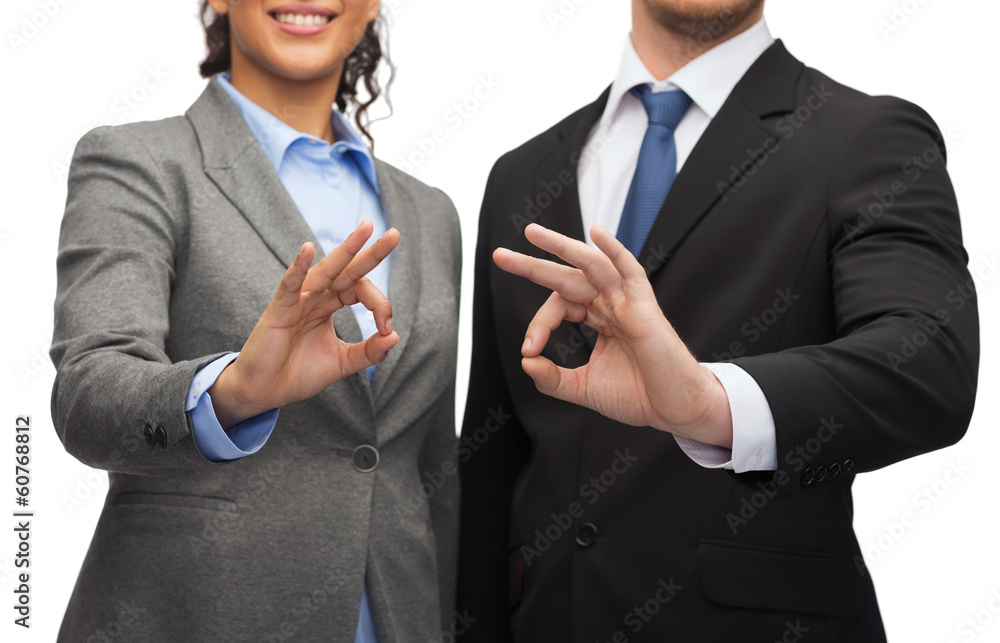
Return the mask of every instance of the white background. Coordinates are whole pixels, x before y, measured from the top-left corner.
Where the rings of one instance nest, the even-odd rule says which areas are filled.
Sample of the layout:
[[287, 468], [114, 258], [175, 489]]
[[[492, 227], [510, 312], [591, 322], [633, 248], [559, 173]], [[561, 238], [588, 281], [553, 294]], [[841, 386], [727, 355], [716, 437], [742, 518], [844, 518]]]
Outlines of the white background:
[[[196, 69], [204, 49], [194, 1], [48, 0], [58, 10], [37, 29], [26, 27], [46, 0], [5, 0], [0, 26], [2, 217], [0, 221], [0, 276], [4, 303], [0, 319], [0, 427], [0, 602], [1, 640], [53, 641], [98, 516], [107, 485], [106, 473], [86, 468], [65, 453], [51, 425], [49, 397], [54, 370], [46, 355], [51, 334], [57, 231], [66, 195], [65, 165], [79, 136], [97, 124], [156, 119], [182, 113], [205, 86]], [[996, 187], [998, 38], [1000, 4], [983, 0], [838, 0], [768, 0], [766, 14], [771, 29], [797, 57], [842, 82], [869, 93], [898, 95], [922, 105], [947, 134], [949, 168], [961, 205], [966, 245], [981, 296], [982, 358], [978, 407], [967, 437], [956, 446], [861, 476], [855, 484], [856, 530], [874, 578], [890, 642], [1000, 640], [1000, 601], [989, 601], [1000, 588], [1000, 555], [997, 550], [997, 478], [991, 474], [1000, 445], [997, 429], [997, 345], [1000, 245], [994, 195]], [[396, 115], [374, 127], [378, 155], [451, 194], [461, 214], [466, 261], [459, 380], [459, 412], [468, 377], [472, 261], [478, 210], [487, 173], [497, 157], [596, 97], [613, 76], [630, 21], [629, 1], [617, 0], [510, 0], [501, 3], [460, 0], [383, 0], [391, 21], [390, 49], [399, 71], [391, 93]], [[32, 415], [32, 629], [13, 626], [14, 417]], [[447, 133], [432, 150], [425, 141], [436, 127]], [[462, 118], [453, 106], [463, 101], [472, 106]], [[136, 99], [131, 107], [120, 98], [130, 92]], [[925, 488], [936, 501], [919, 498]], [[946, 479], [949, 468], [964, 472]]]

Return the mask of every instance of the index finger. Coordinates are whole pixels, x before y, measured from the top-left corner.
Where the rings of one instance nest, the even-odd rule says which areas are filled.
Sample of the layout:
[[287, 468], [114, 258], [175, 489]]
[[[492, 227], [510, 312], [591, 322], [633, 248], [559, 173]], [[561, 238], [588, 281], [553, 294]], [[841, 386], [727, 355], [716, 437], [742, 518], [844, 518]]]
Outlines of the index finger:
[[600, 251], [590, 247], [585, 243], [548, 229], [536, 223], [531, 223], [525, 230], [525, 235], [529, 242], [541, 249], [556, 255], [565, 261], [581, 270], [590, 282], [600, 290], [605, 290], [619, 284], [621, 280], [616, 269], [608, 258]]
[[523, 254], [504, 248], [497, 248], [493, 255], [494, 261], [498, 267], [505, 271], [528, 279], [537, 284], [557, 292], [568, 300], [588, 305], [599, 294], [597, 289], [579, 269]]
[[362, 278], [356, 283], [342, 291], [337, 292], [337, 298], [345, 307], [360, 303], [371, 312], [379, 332], [385, 336], [392, 332], [392, 307], [387, 297], [367, 278]]
[[332, 282], [329, 287], [333, 292], [338, 292], [349, 287], [360, 280], [383, 261], [396, 247], [400, 239], [400, 232], [394, 228], [390, 228], [387, 232], [368, 248], [360, 252], [341, 272]]
[[320, 292], [326, 290], [341, 273], [354, 259], [362, 249], [374, 230], [372, 223], [364, 220], [347, 238], [317, 264], [310, 269], [302, 288], [306, 292]]
[[564, 299], [558, 292], [553, 292], [547, 300], [538, 310], [526, 329], [525, 339], [522, 345], [522, 356], [527, 357], [537, 357], [545, 347], [553, 331], [561, 325], [563, 321], [580, 322], [587, 317], [587, 306]]

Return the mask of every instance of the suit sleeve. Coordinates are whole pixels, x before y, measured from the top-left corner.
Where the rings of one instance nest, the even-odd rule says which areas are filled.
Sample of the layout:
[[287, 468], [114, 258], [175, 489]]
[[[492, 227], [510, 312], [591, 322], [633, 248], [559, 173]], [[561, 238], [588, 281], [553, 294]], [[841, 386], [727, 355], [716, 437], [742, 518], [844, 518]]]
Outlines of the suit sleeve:
[[[490, 232], [492, 218], [491, 196], [496, 188], [496, 166], [488, 182], [482, 208], [475, 262], [475, 287], [473, 301], [473, 340], [470, 382], [458, 454], [462, 488], [458, 591], [458, 614], [477, 619], [459, 638], [464, 641], [476, 643], [508, 643], [511, 639], [508, 603], [508, 568], [511, 501], [515, 483], [529, 453], [529, 443], [515, 412], [504, 376], [498, 351], [489, 275], [493, 248]], [[514, 415], [484, 442], [477, 441], [473, 435], [491, 416], [491, 411]]]
[[68, 452], [87, 465], [111, 471], [155, 475], [185, 468], [217, 466], [197, 452], [184, 402], [196, 370], [220, 356], [212, 355], [200, 360], [172, 363], [164, 349], [169, 331], [169, 301], [175, 278], [175, 251], [184, 226], [170, 205], [159, 167], [141, 142], [114, 128], [100, 128], [85, 135], [76, 148], [69, 172], [67, 202], [59, 239], [53, 344], [50, 353], [57, 370], [52, 393], [52, 417], [58, 434]]
[[[926, 112], [899, 99], [876, 98], [864, 119], [844, 138], [828, 182], [829, 264], [838, 339], [829, 343], [734, 360], [758, 382], [773, 412], [777, 439], [778, 470], [773, 477], [783, 495], [826, 484], [955, 443], [965, 434], [973, 412], [980, 350], [977, 308], [962, 240], [956, 197], [945, 167], [945, 150], [940, 132]], [[760, 474], [747, 474], [737, 477], [752, 483]]]

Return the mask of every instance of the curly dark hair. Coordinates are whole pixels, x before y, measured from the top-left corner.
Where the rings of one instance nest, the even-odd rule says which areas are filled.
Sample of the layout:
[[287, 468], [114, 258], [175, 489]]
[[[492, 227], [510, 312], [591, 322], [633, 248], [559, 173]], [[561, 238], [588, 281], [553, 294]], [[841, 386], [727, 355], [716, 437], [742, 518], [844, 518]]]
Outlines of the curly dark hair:
[[[386, 92], [395, 73], [380, 32], [381, 16], [375, 20], [369, 22], [361, 40], [345, 60], [336, 99], [337, 108], [346, 114], [349, 108], [354, 112], [354, 120], [360, 132], [373, 144], [368, 127], [371, 123], [366, 110], [384, 93], [378, 82], [377, 74], [380, 63], [384, 60], [390, 71]], [[229, 19], [227, 15], [216, 13], [211, 7], [208, 0], [202, 0], [199, 15], [205, 34], [207, 50], [206, 58], [200, 63], [200, 75], [206, 78], [231, 69], [231, 48]], [[359, 98], [359, 80], [367, 93], [367, 99]]]

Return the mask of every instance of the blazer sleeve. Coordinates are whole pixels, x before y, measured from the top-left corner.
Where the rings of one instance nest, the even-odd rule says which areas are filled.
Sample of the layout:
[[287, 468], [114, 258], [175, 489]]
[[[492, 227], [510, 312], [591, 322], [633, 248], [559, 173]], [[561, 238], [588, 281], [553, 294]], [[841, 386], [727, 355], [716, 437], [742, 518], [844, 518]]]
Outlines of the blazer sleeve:
[[175, 280], [175, 253], [185, 226], [179, 208], [171, 206], [167, 187], [159, 166], [141, 141], [118, 128], [104, 128], [89, 131], [77, 145], [69, 171], [67, 203], [59, 238], [53, 344], [50, 353], [57, 370], [51, 400], [54, 425], [67, 451], [85, 464], [110, 471], [138, 474], [160, 474], [183, 468], [215, 466], [196, 450], [184, 401], [196, 370], [220, 355], [207, 356], [201, 360], [172, 363], [164, 349], [170, 329], [170, 299]]
[[[491, 209], [494, 191], [500, 189], [496, 166], [488, 182], [483, 202], [475, 260], [475, 286], [473, 300], [473, 339], [471, 375], [458, 455], [462, 486], [458, 588], [458, 614], [477, 619], [475, 625], [459, 635], [460, 640], [477, 643], [509, 643], [512, 639], [509, 622], [508, 577], [510, 511], [515, 482], [529, 455], [530, 443], [518, 420], [504, 376], [497, 345], [489, 272], [493, 247], [490, 232], [493, 215]], [[490, 416], [490, 409], [499, 412], [504, 409], [512, 416], [485, 442], [477, 442], [472, 435]]]
[[[939, 129], [922, 109], [897, 98], [871, 98], [871, 108], [841, 145], [828, 182], [829, 265], [838, 339], [829, 343], [733, 360], [758, 382], [772, 410], [776, 427], [778, 466], [773, 479], [782, 495], [840, 481], [845, 475], [868, 471], [957, 442], [966, 432], [974, 407], [979, 357], [979, 328], [974, 286], [966, 266], [968, 258], [963, 246], [956, 197], [945, 167], [945, 149]], [[752, 484], [760, 475], [744, 473], [737, 477]]]

